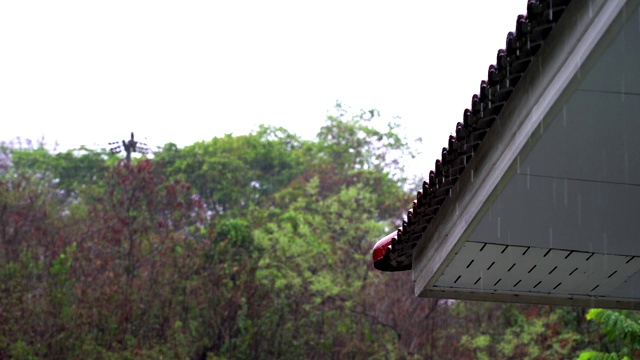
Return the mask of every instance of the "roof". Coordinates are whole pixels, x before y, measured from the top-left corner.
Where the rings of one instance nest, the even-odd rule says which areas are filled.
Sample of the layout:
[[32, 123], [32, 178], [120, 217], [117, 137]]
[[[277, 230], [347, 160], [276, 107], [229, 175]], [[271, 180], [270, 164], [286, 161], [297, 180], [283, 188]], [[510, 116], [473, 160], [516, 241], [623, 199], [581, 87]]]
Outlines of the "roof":
[[637, 216], [640, 212], [640, 157], [632, 155], [640, 153], [640, 124], [636, 115], [640, 112], [640, 26], [640, 0], [591, 0], [572, 3], [540, 49], [463, 174], [451, 189], [451, 193], [413, 251], [412, 270], [416, 296], [423, 297], [633, 309], [640, 309], [640, 248], [637, 241]]
[[505, 48], [498, 50], [495, 64], [491, 64], [488, 69], [487, 79], [481, 81], [479, 93], [472, 96], [471, 107], [463, 111], [462, 122], [457, 123], [454, 136], [449, 136], [447, 147], [443, 148], [441, 158], [435, 161], [435, 168], [430, 172], [428, 181], [424, 181], [413, 202], [413, 207], [408, 212], [401, 228], [380, 240], [374, 248], [374, 266], [381, 271], [403, 271], [412, 269], [413, 250], [438, 214], [440, 209], [451, 195], [451, 190], [470, 163], [498, 117], [534, 58], [555, 26], [561, 18], [571, 0], [529, 0], [527, 6], [527, 14], [517, 16], [515, 31], [507, 33]]

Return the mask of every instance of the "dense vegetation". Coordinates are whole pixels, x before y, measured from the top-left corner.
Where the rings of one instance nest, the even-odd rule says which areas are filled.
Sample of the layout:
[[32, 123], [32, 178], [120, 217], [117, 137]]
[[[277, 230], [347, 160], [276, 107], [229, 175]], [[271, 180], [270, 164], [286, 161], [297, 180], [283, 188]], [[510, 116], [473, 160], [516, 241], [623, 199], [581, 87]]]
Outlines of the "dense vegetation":
[[[383, 133], [372, 128], [367, 119], [377, 115], [374, 110], [352, 116], [337, 108], [313, 141], [303, 141], [284, 129], [265, 127], [248, 136], [227, 136], [181, 148], [169, 143], [148, 159], [135, 159], [131, 165], [104, 151], [72, 151], [53, 154], [38, 146], [25, 148], [5, 146], [0, 154], [0, 358], [193, 358], [197, 359], [238, 358], [430, 358], [439, 359], [484, 358], [556, 359], [575, 358], [586, 348], [583, 358], [637, 356], [640, 334], [636, 313], [594, 310], [586, 318], [586, 309], [421, 299], [415, 299], [410, 273], [386, 274], [372, 270], [369, 252], [375, 240], [392, 229], [411, 199], [399, 159], [411, 152], [405, 141], [396, 134], [392, 125]], [[598, 322], [604, 322], [603, 334], [597, 328]]]

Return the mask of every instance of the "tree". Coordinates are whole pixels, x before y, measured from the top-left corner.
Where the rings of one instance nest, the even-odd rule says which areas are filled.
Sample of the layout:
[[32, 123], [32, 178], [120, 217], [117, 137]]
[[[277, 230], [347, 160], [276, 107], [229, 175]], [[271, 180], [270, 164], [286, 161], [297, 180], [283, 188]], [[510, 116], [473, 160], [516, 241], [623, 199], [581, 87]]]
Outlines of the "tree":
[[99, 182], [103, 180], [108, 170], [108, 166], [117, 164], [117, 157], [105, 150], [92, 150], [85, 148], [65, 151], [53, 154], [46, 150], [42, 143], [33, 148], [10, 149], [5, 147], [3, 151], [11, 161], [13, 170], [24, 172], [29, 172], [43, 176], [49, 176], [55, 183], [55, 187], [61, 200], [66, 200], [76, 196], [80, 188], [94, 182]]
[[599, 350], [587, 350], [581, 353], [579, 359], [582, 360], [592, 359], [597, 360], [609, 360], [638, 358], [640, 354], [640, 317], [637, 312], [601, 309], [590, 309], [586, 316], [587, 319], [601, 324], [604, 337]]
[[337, 170], [343, 172], [350, 172], [356, 170], [368, 170], [382, 172], [390, 172], [397, 176], [396, 180], [400, 180], [403, 170], [402, 157], [413, 157], [413, 153], [405, 140], [395, 133], [400, 125], [388, 122], [386, 131], [381, 131], [370, 125], [380, 115], [379, 111], [373, 109], [366, 111], [362, 110], [356, 114], [352, 114], [343, 107], [341, 103], [336, 103], [333, 115], [329, 115], [325, 124], [317, 134], [318, 144], [318, 155], [323, 160], [334, 164]]
[[156, 158], [164, 164], [165, 173], [171, 178], [178, 178], [188, 181], [214, 214], [228, 216], [239, 216], [249, 205], [263, 205], [267, 198], [288, 184], [292, 178], [301, 173], [305, 160], [302, 156], [303, 143], [296, 137], [282, 128], [263, 127], [255, 133], [244, 136], [233, 136], [229, 134], [221, 138], [214, 138], [210, 141], [197, 143], [180, 149], [170, 144], [156, 154]]
[[[381, 131], [374, 126], [379, 114], [374, 110], [351, 114], [339, 105], [313, 141], [304, 141], [284, 129], [264, 126], [250, 135], [220, 137], [181, 148], [168, 143], [150, 159], [133, 159], [131, 165], [102, 151], [75, 151], [53, 154], [40, 147], [23, 149], [1, 148], [0, 164], [0, 358], [113, 358], [381, 358], [568, 358], [594, 341], [594, 322], [585, 320], [582, 309], [485, 303], [414, 298], [410, 274], [386, 274], [374, 271], [370, 259], [371, 247], [381, 234], [391, 232], [412, 198], [402, 172], [402, 156], [412, 153], [406, 140], [397, 135], [393, 123]], [[634, 347], [625, 353], [614, 339], [594, 350], [633, 356]]]

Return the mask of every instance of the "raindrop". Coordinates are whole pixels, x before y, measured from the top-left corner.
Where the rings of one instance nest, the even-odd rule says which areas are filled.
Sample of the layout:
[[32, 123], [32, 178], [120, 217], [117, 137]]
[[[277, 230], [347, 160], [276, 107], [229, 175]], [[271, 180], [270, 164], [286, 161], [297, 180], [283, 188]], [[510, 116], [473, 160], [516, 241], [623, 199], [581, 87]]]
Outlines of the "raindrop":
[[474, 171], [472, 168], [471, 173], [471, 181], [473, 184], [474, 180]]
[[557, 186], [555, 179], [554, 180], [552, 184], [552, 203], [554, 210], [556, 207], [556, 192]]
[[544, 131], [544, 127], [543, 122], [542, 120], [540, 123], [540, 135], [543, 135]]
[[568, 207], [568, 181], [565, 177], [564, 182], [564, 201], [565, 207]]
[[563, 124], [565, 128], [567, 124], [567, 116], [566, 103], [563, 107]]
[[530, 189], [530, 169], [531, 168], [527, 167], [527, 189]]
[[625, 153], [624, 153], [625, 173], [625, 183], [629, 184], [629, 169], [627, 143], [627, 136], [625, 133], [623, 136], [624, 149]]
[[[622, 47], [621, 45], [622, 50], [622, 54], [626, 53], [625, 52], [625, 48], [627, 48], [624, 46], [625, 42], [625, 30], [624, 26], [621, 30], [621, 36], [620, 34], [621, 39]], [[626, 18], [626, 7], [623, 7], [623, 13], [625, 14], [622, 16]]]
[[589, 2], [589, 17], [591, 18], [593, 17], [593, 13], [592, 4], [593, 3]]
[[578, 217], [578, 225], [581, 225], [581, 194], [578, 194], [577, 203], [578, 201], [578, 207], [577, 211]]
[[501, 236], [500, 230], [501, 226], [501, 218], [502, 217], [498, 216], [497, 221], [497, 236], [499, 240]]
[[520, 155], [518, 155], [517, 158], [517, 174], [520, 174]]

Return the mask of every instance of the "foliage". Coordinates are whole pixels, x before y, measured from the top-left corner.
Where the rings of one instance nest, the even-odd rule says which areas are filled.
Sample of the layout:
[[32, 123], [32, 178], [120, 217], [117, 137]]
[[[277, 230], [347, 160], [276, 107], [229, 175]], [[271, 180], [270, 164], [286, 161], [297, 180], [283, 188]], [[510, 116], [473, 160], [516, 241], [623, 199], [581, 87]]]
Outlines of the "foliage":
[[[379, 115], [375, 110], [350, 114], [339, 104], [313, 141], [304, 141], [284, 129], [264, 126], [252, 134], [240, 136], [227, 135], [181, 148], [169, 143], [155, 153], [153, 159], [139, 158], [129, 164], [104, 151], [77, 150], [53, 154], [38, 146], [27, 148], [0, 147], [0, 358], [192, 358], [196, 359], [297, 358], [434, 358], [445, 359], [472, 358], [569, 358], [600, 340], [580, 309], [416, 299], [409, 273], [387, 274], [374, 271], [370, 261], [371, 246], [381, 235], [389, 232], [411, 202], [401, 160], [412, 152], [391, 123], [382, 131], [373, 126]], [[608, 319], [618, 329], [631, 329], [626, 340], [638, 339], [626, 321]], [[611, 346], [621, 345], [610, 338]]]
[[[10, 157], [14, 168], [20, 169], [24, 172], [30, 172], [51, 177], [63, 198], [67, 198], [76, 195], [80, 188], [92, 182], [101, 181], [107, 173], [109, 164], [113, 165], [115, 159], [113, 155], [103, 149], [98, 151], [85, 148], [52, 154], [41, 144], [34, 148], [12, 149]], [[7, 153], [8, 149], [4, 147], [1, 152]]]
[[189, 182], [207, 205], [208, 209], [216, 214], [240, 216], [244, 208], [253, 205], [263, 205], [264, 199], [287, 185], [291, 178], [303, 172], [303, 143], [284, 129], [262, 126], [258, 132], [244, 136], [233, 136], [229, 134], [223, 137], [201, 142], [179, 149], [170, 143], [155, 157], [165, 165], [165, 173], [171, 178], [178, 178]]
[[474, 358], [561, 359], [570, 358], [583, 345], [585, 338], [581, 335], [586, 329], [575, 322], [576, 316], [576, 310], [568, 308], [555, 308], [547, 306], [483, 303], [457, 302], [452, 306], [452, 313], [456, 315], [456, 319], [464, 319], [467, 321], [459, 325], [466, 328], [460, 340], [461, 345], [468, 351], [472, 353]]
[[[637, 358], [640, 351], [640, 317], [637, 312], [609, 310], [603, 309], [591, 309], [586, 316], [587, 319], [601, 324], [602, 330], [605, 337], [604, 345], [602, 349], [594, 350], [588, 350], [581, 353], [579, 359], [584, 360], [588, 359], [601, 360], [628, 359]], [[610, 351], [615, 348], [618, 351]]]

